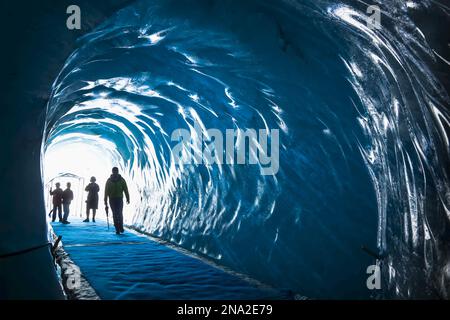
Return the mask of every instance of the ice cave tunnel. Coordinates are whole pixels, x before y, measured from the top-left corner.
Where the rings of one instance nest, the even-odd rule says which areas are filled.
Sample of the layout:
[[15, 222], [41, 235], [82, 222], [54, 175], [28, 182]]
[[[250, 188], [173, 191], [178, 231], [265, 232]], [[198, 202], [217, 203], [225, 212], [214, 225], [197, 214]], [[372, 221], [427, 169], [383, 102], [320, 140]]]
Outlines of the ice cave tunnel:
[[[64, 171], [85, 178], [95, 174], [102, 185], [115, 164], [129, 182], [132, 204], [125, 209], [125, 224], [276, 288], [296, 292], [312, 298], [373, 298], [366, 286], [368, 265], [377, 265], [381, 268], [384, 297], [450, 297], [450, 247], [449, 130], [448, 61], [438, 53], [441, 39], [427, 36], [434, 31], [422, 16], [427, 12], [443, 15], [448, 22], [448, 12], [431, 0], [413, 6], [401, 1], [389, 1], [390, 11], [382, 13], [380, 29], [368, 28], [365, 9], [359, 1], [300, 0], [292, 1], [177, 1], [143, 0], [124, 4], [95, 23], [70, 46], [61, 51], [43, 42], [41, 50], [49, 50], [60, 59], [44, 94], [32, 90], [22, 107], [9, 111], [8, 124], [2, 118], [2, 143], [10, 154], [2, 163], [1, 183], [33, 195], [25, 203], [12, 194], [2, 214], [0, 253], [12, 252], [44, 243], [47, 236], [45, 201], [47, 184]], [[205, 139], [184, 149], [182, 157], [199, 155], [213, 145], [208, 130], [225, 134], [226, 130], [266, 132], [276, 129], [279, 152], [276, 172], [264, 175], [263, 164], [197, 163], [175, 163], [173, 133], [180, 129]], [[0, 296], [27, 296], [58, 297], [60, 290], [47, 248], [1, 261], [1, 282], [5, 284]], [[7, 280], [10, 270], [20, 270], [23, 280]], [[46, 102], [40, 110], [33, 102], [43, 96]], [[245, 139], [233, 146], [236, 152], [245, 147]], [[30, 263], [40, 275], [39, 280], [29, 272]], [[274, 145], [273, 135], [266, 144]]]

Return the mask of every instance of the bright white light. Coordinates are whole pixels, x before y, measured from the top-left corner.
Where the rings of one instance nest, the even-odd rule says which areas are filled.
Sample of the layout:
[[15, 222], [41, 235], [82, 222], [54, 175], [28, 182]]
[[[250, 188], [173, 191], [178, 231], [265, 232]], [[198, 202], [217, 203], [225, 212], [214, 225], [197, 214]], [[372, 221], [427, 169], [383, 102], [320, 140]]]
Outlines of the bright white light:
[[[63, 189], [65, 188], [67, 182], [71, 182], [74, 194], [74, 198], [71, 209], [71, 216], [75, 215], [78, 216], [85, 214], [85, 202], [87, 195], [83, 188], [89, 183], [91, 176], [95, 176], [97, 180], [96, 182], [100, 187], [99, 200], [99, 209], [102, 209], [102, 202], [105, 183], [111, 173], [112, 166], [120, 166], [113, 154], [106, 148], [102, 148], [101, 144], [101, 140], [96, 143], [92, 140], [78, 141], [71, 141], [71, 139], [64, 139], [53, 143], [48, 147], [44, 155], [43, 163], [45, 192], [45, 198], [47, 202], [47, 209], [50, 210], [50, 197], [47, 192], [50, 186], [54, 186], [55, 182], [60, 182]], [[59, 177], [65, 173], [69, 173], [81, 177], [82, 179]]]
[[165, 38], [169, 29], [166, 29], [152, 34], [150, 35], [142, 34], [138, 37], [141, 38], [145, 38], [149, 40], [152, 45], [154, 45], [158, 43]]
[[46, 182], [62, 173], [71, 173], [88, 179], [92, 176], [101, 177], [105, 177], [109, 176], [112, 165], [112, 161], [106, 156], [104, 151], [95, 146], [84, 143], [74, 142], [76, 143], [62, 144], [57, 144], [49, 147], [44, 157], [44, 178]]

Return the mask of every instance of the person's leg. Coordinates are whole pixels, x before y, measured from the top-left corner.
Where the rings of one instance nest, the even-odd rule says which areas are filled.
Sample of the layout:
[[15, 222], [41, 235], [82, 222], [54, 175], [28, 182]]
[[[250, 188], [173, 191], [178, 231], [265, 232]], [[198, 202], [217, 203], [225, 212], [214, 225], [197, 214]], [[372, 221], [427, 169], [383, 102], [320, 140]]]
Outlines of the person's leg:
[[58, 211], [58, 215], [59, 221], [60, 222], [64, 221], [62, 219], [62, 206], [60, 203], [57, 207]]
[[117, 199], [110, 199], [110, 206], [112, 213], [113, 217], [113, 221], [116, 232], [116, 233], [120, 233], [120, 231], [118, 219], [118, 206]]
[[70, 204], [63, 204], [63, 209], [64, 213], [63, 218], [63, 222], [67, 222], [68, 217], [70, 212]]
[[86, 205], [86, 219], [82, 221], [85, 222], [89, 222], [89, 212], [90, 210], [88, 202]]
[[62, 205], [63, 213], [63, 218], [62, 220], [64, 223], [66, 214], [67, 209], [67, 205], [65, 204]]
[[120, 199], [119, 204], [118, 212], [119, 228], [119, 232], [123, 233], [124, 232], [123, 223], [123, 199]]
[[56, 219], [56, 215], [57, 207], [56, 205], [53, 205], [52, 216], [52, 221], [53, 223]]
[[95, 222], [96, 209], [92, 209], [93, 213], [92, 217], [92, 221]]

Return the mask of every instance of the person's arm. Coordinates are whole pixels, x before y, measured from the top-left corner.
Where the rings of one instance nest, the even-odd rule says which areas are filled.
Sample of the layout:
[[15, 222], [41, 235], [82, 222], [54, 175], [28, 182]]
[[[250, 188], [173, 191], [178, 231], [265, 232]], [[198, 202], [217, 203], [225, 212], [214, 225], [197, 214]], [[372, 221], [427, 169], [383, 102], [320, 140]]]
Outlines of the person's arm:
[[89, 184], [88, 184], [85, 189], [85, 191], [89, 191], [91, 185]]
[[125, 180], [123, 179], [122, 178], [123, 190], [125, 194], [128, 205], [130, 202], [130, 198], [128, 188]]
[[74, 198], [74, 194], [72, 190], [70, 193], [70, 200], [71, 202]]

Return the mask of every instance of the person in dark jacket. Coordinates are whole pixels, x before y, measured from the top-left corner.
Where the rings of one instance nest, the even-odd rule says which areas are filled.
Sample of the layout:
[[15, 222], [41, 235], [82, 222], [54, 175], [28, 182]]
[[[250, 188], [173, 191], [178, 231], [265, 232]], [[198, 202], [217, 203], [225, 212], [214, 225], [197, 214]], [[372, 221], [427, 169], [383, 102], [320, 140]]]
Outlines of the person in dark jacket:
[[52, 200], [53, 208], [52, 213], [53, 211], [52, 218], [52, 222], [54, 222], [56, 218], [56, 214], [58, 210], [59, 223], [63, 221], [62, 216], [62, 197], [63, 191], [60, 187], [60, 183], [56, 183], [56, 189], [54, 190], [53, 191], [51, 187], [50, 190], [50, 195], [54, 196], [53, 197]]
[[69, 182], [67, 183], [67, 187], [63, 192], [62, 197], [63, 211], [64, 213], [62, 223], [67, 224], [71, 223], [67, 220], [70, 212], [70, 205], [74, 197], [73, 191], [71, 189], [71, 183]]
[[124, 178], [120, 175], [117, 167], [112, 168], [112, 174], [106, 183], [105, 188], [104, 198], [105, 206], [108, 207], [108, 197], [109, 199], [109, 203], [112, 210], [113, 216], [114, 225], [116, 230], [116, 234], [124, 233], [123, 222], [123, 194], [125, 194], [128, 205], [130, 203], [130, 199], [128, 190], [126, 182]]
[[85, 189], [88, 193], [86, 203], [86, 216], [87, 218], [82, 222], [89, 222], [89, 215], [91, 208], [92, 210], [92, 222], [96, 222], [95, 221], [96, 210], [98, 209], [98, 204], [99, 198], [98, 194], [100, 189], [98, 185], [99, 184], [94, 183], [96, 182], [96, 178], [95, 177], [91, 177], [90, 182], [91, 183], [87, 185]]

